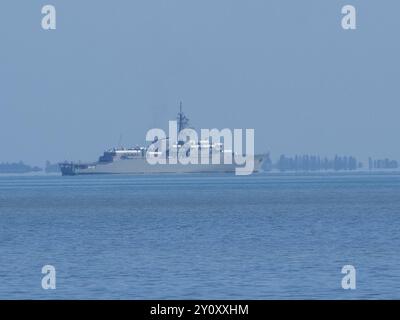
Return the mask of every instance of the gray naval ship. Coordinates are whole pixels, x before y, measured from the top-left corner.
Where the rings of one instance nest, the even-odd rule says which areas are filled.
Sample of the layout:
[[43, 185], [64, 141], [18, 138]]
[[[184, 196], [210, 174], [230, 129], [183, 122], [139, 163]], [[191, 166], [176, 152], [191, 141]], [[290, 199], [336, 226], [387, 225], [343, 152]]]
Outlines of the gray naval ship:
[[[177, 141], [171, 144], [171, 148], [166, 150], [165, 158], [168, 159], [167, 164], [156, 163], [152, 165], [149, 161], [148, 157], [160, 157], [161, 153], [155, 145], [160, 142], [155, 139], [148, 147], [138, 146], [131, 148], [115, 148], [105, 151], [99, 158], [97, 162], [88, 163], [74, 162], [67, 162], [58, 163], [63, 176], [85, 175], [98, 174], [149, 174], [172, 173], [212, 173], [235, 172], [237, 168], [243, 166], [236, 163], [234, 156], [232, 163], [224, 163], [224, 152], [230, 152], [233, 154], [231, 150], [225, 150], [223, 143], [213, 143], [208, 140], [202, 140], [189, 147], [191, 148], [195, 147], [199, 150], [208, 149], [207, 159], [204, 159], [204, 153], [198, 151], [198, 164], [193, 163], [183, 164], [179, 161], [176, 161], [179, 153], [179, 149], [185, 145], [185, 141]], [[253, 169], [251, 173], [260, 171], [266, 155], [253, 155], [249, 161], [253, 161], [249, 164]], [[177, 117], [177, 122], [178, 132], [189, 127], [189, 120], [182, 111], [182, 105]], [[211, 161], [212, 157], [219, 157], [221, 161], [216, 164]], [[166, 140], [170, 139], [167, 136]]]

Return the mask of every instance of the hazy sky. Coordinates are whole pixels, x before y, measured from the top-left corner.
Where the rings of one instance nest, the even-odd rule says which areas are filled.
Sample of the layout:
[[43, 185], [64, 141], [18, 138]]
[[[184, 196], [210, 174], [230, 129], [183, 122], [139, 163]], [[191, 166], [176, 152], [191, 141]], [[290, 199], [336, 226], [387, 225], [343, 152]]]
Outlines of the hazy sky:
[[[0, 161], [24, 161], [42, 166], [45, 160], [95, 160], [104, 149], [117, 145], [121, 133], [123, 145], [143, 144], [148, 129], [155, 127], [167, 128], [168, 120], [174, 119], [181, 99], [193, 126], [197, 128], [255, 128], [257, 152], [270, 151], [275, 159], [279, 154], [314, 153], [330, 156], [336, 153], [354, 155], [363, 159], [368, 156], [400, 158], [400, 62], [400, 2], [396, 0], [365, 1], [277, 0], [84, 0], [2, 0], [0, 7]], [[357, 31], [344, 31], [341, 27], [341, 7], [352, 3], [357, 9]], [[51, 3], [57, 8], [57, 30], [46, 31], [41, 28], [41, 7]]]

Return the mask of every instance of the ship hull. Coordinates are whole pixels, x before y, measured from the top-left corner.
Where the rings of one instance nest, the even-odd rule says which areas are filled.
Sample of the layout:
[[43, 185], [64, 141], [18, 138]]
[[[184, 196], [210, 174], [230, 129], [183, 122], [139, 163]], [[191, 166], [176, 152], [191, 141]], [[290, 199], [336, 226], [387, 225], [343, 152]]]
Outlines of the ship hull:
[[[81, 175], [104, 174], [141, 174], [184, 173], [212, 173], [235, 172], [236, 168], [243, 167], [236, 164], [173, 164], [149, 164], [145, 158], [138, 158], [134, 159], [130, 159], [120, 160], [108, 163], [79, 164], [69, 163], [60, 164], [62, 175]], [[254, 172], [260, 171], [264, 158], [261, 154], [254, 157]]]

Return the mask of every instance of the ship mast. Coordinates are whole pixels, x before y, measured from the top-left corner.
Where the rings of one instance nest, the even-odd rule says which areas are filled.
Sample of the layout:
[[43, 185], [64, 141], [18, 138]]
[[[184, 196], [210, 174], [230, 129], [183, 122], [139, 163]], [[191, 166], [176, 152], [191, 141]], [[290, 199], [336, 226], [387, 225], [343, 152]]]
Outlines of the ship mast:
[[184, 129], [188, 127], [189, 121], [189, 120], [184, 114], [182, 110], [182, 102], [180, 102], [180, 112], [179, 112], [177, 117], [178, 125], [178, 133]]

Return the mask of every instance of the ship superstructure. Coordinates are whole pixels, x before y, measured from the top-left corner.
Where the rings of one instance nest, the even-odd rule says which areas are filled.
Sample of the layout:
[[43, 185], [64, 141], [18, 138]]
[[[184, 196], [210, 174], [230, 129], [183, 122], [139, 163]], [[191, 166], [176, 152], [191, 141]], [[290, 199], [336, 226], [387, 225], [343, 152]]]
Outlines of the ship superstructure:
[[[188, 141], [179, 140], [175, 141], [168, 141], [170, 147], [163, 152], [159, 146], [162, 141], [155, 139], [148, 147], [138, 146], [131, 148], [126, 148], [120, 147], [107, 150], [99, 157], [98, 161], [90, 163], [70, 162], [64, 162], [59, 164], [62, 174], [63, 175], [102, 174], [136, 174], [179, 173], [223, 172], [234, 172], [238, 166], [235, 162], [229, 163], [224, 162], [224, 155], [228, 152], [233, 154], [232, 150], [226, 150], [223, 143], [219, 142], [214, 143], [210, 140]], [[177, 118], [177, 123], [178, 133], [189, 127], [189, 120], [182, 111], [182, 103]], [[192, 163], [182, 164], [179, 158], [182, 154], [182, 148], [185, 148], [184, 156], [188, 156], [196, 149], [197, 163]], [[264, 155], [256, 155], [252, 158], [254, 171], [255, 172], [259, 171], [264, 159]], [[165, 157], [166, 163], [158, 163], [152, 164], [151, 159]], [[219, 159], [218, 164], [214, 159]], [[167, 136], [166, 140], [171, 139]]]

